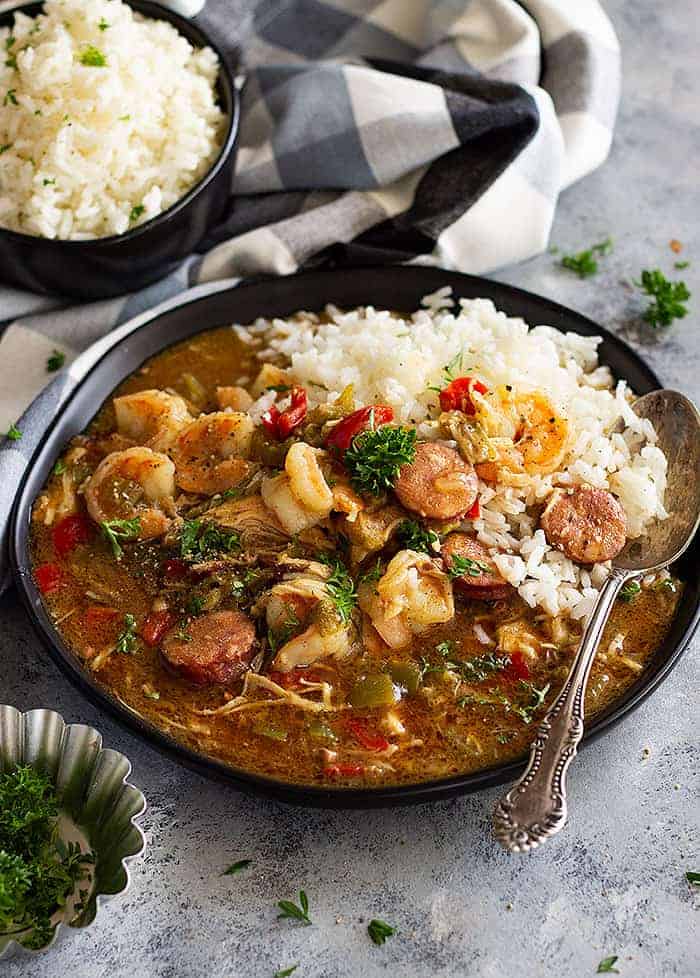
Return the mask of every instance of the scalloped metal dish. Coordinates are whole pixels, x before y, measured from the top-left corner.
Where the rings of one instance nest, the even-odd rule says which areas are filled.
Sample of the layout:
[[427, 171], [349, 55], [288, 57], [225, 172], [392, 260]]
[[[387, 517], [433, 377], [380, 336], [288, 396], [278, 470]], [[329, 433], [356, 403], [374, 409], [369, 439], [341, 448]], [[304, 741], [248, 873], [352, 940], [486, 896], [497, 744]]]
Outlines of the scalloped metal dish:
[[[10, 536], [10, 549], [16, 583], [31, 620], [59, 667], [90, 699], [164, 753], [201, 774], [216, 778], [243, 790], [300, 805], [334, 808], [373, 808], [440, 800], [518, 778], [524, 767], [524, 760], [502, 764], [481, 771], [424, 782], [361, 788], [326, 787], [288, 782], [262, 776], [189, 748], [130, 709], [85, 670], [52, 623], [31, 575], [29, 536], [31, 508], [66, 441], [83, 430], [113, 389], [152, 355], [199, 332], [234, 322], [249, 323], [260, 317], [287, 316], [300, 309], [320, 310], [329, 302], [344, 308], [367, 304], [409, 313], [419, 307], [421, 297], [449, 284], [457, 298], [488, 297], [509, 316], [519, 316], [532, 325], [544, 323], [563, 331], [601, 336], [600, 357], [616, 377], [624, 378], [639, 395], [660, 387], [660, 381], [642, 359], [621, 340], [581, 314], [548, 299], [499, 282], [431, 267], [371, 266], [308, 272], [251, 282], [195, 299], [154, 316], [108, 351], [63, 405], [31, 463], [17, 496]], [[687, 583], [668, 636], [643, 673], [623, 697], [587, 723], [584, 743], [610, 729], [658, 686], [679, 660], [700, 619], [700, 579], [695, 571], [700, 555], [700, 539], [696, 539], [675, 570]]]
[[0, 956], [21, 955], [30, 958], [42, 952], [76, 929], [89, 926], [104, 902], [127, 889], [130, 881], [128, 863], [145, 848], [145, 837], [136, 822], [146, 810], [146, 800], [141, 791], [127, 781], [131, 771], [131, 762], [118, 751], [102, 747], [102, 736], [96, 729], [84, 724], [66, 724], [59, 714], [51, 710], [37, 709], [23, 713], [10, 705], [0, 705], [0, 771], [7, 771], [19, 764], [30, 765], [42, 770], [54, 780], [61, 808], [62, 834], [81, 839], [95, 852], [96, 860], [89, 883], [89, 894], [79, 914], [75, 915], [74, 901], [68, 901], [68, 908], [54, 917], [57, 924], [52, 940], [40, 950], [27, 949], [11, 937], [0, 935]]

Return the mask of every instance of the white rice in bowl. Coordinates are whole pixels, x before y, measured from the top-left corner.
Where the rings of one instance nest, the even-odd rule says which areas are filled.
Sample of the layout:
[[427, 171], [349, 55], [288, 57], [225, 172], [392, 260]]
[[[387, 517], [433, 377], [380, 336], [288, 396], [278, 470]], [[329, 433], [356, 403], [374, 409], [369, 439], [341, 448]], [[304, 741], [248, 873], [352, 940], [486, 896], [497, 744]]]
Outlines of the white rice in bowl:
[[0, 226], [42, 237], [80, 240], [119, 234], [157, 215], [179, 200], [211, 168], [221, 146], [226, 118], [216, 103], [217, 57], [210, 48], [196, 49], [167, 22], [142, 18], [119, 0], [46, 0], [43, 14], [33, 19], [16, 12], [13, 27], [0, 29], [0, 160]]
[[406, 317], [365, 306], [345, 313], [329, 306], [325, 318], [305, 313], [288, 320], [258, 321], [252, 328], [252, 342], [261, 343], [260, 358], [283, 361], [316, 402], [335, 399], [346, 386], [352, 383], [357, 404], [391, 403], [397, 420], [417, 424], [419, 438], [430, 438], [434, 424], [429, 418], [438, 398], [430, 387], [444, 385], [443, 367], [461, 356], [458, 374], [475, 375], [491, 389], [510, 384], [516, 391], [542, 390], [569, 424], [568, 450], [559, 468], [550, 474], [524, 476], [520, 486], [480, 484], [480, 517], [463, 525], [489, 548], [500, 571], [531, 607], [539, 606], [549, 615], [566, 615], [580, 620], [590, 612], [597, 593], [609, 572], [609, 564], [580, 567], [548, 544], [537, 524], [538, 512], [554, 487], [586, 483], [614, 492], [626, 512], [628, 538], [641, 536], [651, 521], [668, 516], [663, 506], [667, 464], [650, 421], [638, 418], [630, 406], [634, 398], [623, 380], [615, 384], [608, 368], [599, 364], [597, 350], [602, 338], [560, 332], [548, 326], [529, 327], [522, 319], [509, 318], [486, 299], [460, 300], [458, 311], [453, 311], [448, 288], [424, 299], [425, 308]]

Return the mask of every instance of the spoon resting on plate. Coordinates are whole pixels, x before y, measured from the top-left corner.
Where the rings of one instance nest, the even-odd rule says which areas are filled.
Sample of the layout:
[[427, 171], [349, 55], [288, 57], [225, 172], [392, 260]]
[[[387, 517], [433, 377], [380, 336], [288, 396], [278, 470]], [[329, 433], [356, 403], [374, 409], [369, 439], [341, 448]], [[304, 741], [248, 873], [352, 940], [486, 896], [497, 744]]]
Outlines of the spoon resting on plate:
[[664, 505], [670, 516], [652, 523], [646, 536], [631, 540], [613, 561], [610, 575], [598, 595], [564, 686], [538, 727], [527, 768], [521, 778], [498, 803], [493, 818], [496, 838], [511, 853], [532, 850], [562, 829], [567, 819], [566, 774], [584, 732], [584, 701], [588, 679], [603, 630], [619, 591], [629, 579], [663, 569], [679, 558], [689, 545], [700, 523], [700, 415], [694, 404], [682, 394], [669, 390], [658, 390], [639, 398], [632, 407], [636, 414], [651, 421], [658, 435], [658, 444], [668, 460], [667, 484]]

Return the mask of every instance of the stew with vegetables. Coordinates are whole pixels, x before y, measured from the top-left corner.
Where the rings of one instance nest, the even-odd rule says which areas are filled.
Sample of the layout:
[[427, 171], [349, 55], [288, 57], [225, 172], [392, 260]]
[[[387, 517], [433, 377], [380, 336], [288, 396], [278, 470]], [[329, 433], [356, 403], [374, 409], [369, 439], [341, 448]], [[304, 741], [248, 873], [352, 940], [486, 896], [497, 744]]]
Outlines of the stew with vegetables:
[[[197, 335], [151, 358], [108, 399], [86, 431], [67, 445], [32, 512], [33, 575], [56, 626], [85, 669], [129, 708], [189, 747], [248, 771], [300, 783], [350, 785], [417, 782], [486, 768], [523, 755], [532, 739], [534, 726], [564, 681], [581, 634], [581, 622], [528, 606], [505, 576], [496, 553], [473, 532], [483, 486], [499, 476], [497, 460], [472, 457], [461, 437], [491, 391], [475, 376], [453, 377], [434, 399], [439, 438], [426, 439], [417, 426], [397, 423], [390, 405], [357, 403], [349, 387], [331, 401], [301, 384], [281, 359], [264, 363], [263, 342], [244, 342], [239, 331], [224, 327]], [[661, 642], [672, 620], [682, 585], [666, 573], [627, 587], [609, 621], [588, 687], [587, 710], [593, 715], [619, 697], [636, 679]], [[624, 513], [610, 492], [582, 486], [557, 490], [537, 514], [548, 541], [574, 561], [605, 561], [625, 542]], [[542, 447], [519, 434], [514, 446], [535, 465]], [[547, 414], [547, 436], [557, 441], [561, 420]]]

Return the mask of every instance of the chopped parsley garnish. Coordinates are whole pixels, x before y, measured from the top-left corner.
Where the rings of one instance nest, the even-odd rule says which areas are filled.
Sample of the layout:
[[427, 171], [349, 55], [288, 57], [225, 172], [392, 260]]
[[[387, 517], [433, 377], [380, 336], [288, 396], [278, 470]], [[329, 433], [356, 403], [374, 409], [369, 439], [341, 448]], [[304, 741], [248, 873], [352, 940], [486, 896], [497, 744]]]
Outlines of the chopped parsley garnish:
[[13, 35], [9, 35], [5, 41], [5, 51], [9, 51], [16, 41], [16, 39]]
[[3, 102], [3, 106], [7, 106], [9, 104], [16, 106], [18, 105], [18, 101], [16, 97], [16, 89], [9, 89], [6, 93]]
[[124, 626], [122, 631], [119, 635], [115, 647], [115, 651], [119, 653], [132, 654], [138, 650], [141, 645], [136, 632], [137, 625], [135, 617], [128, 612], [124, 617]]
[[78, 843], [66, 843], [59, 837], [57, 828], [58, 802], [52, 783], [44, 774], [26, 765], [0, 775], [0, 933], [26, 932], [19, 941], [25, 946], [37, 950], [50, 941], [55, 928], [51, 921], [54, 912], [65, 905], [66, 900], [86, 874], [86, 866], [94, 862], [94, 856], [88, 852], [83, 853]]
[[288, 978], [297, 970], [298, 966], [296, 964], [285, 969], [281, 969], [274, 973], [273, 978]]
[[16, 441], [20, 440], [22, 437], [22, 433], [16, 424], [12, 423], [6, 433], [6, 436], [9, 440]]
[[43, 186], [48, 186], [57, 184], [56, 183], [56, 179], [54, 178], [44, 178], [42, 182]]
[[113, 555], [116, 560], [120, 560], [123, 553], [123, 550], [119, 541], [132, 541], [137, 537], [140, 531], [140, 521], [138, 517], [131, 519], [118, 519], [102, 522], [100, 526], [103, 535], [111, 547]]
[[110, 25], [106, 20], [102, 17], [97, 25], [99, 30], [102, 31], [109, 29]]
[[13, 144], [9, 143], [1, 145], [0, 146], [0, 155], [1, 155], [10, 149], [11, 149]]
[[184, 521], [180, 539], [180, 555], [182, 559], [198, 562], [204, 561], [214, 555], [230, 553], [239, 550], [241, 545], [239, 536], [234, 530], [226, 530], [212, 523], [206, 523], [198, 519]]
[[138, 220], [140, 216], [144, 213], [146, 207], [142, 204], [138, 204], [133, 207], [130, 212], [129, 217], [129, 222], [132, 223]]
[[196, 617], [200, 615], [203, 609], [203, 600], [201, 596], [197, 594], [192, 594], [188, 599], [186, 608], [188, 616], [192, 617]]
[[54, 372], [60, 369], [64, 365], [65, 359], [65, 353], [58, 350], [54, 349], [51, 355], [47, 358], [46, 368], [48, 372]]
[[17, 68], [16, 54], [11, 54], [5, 61], [5, 66], [16, 70]]
[[436, 551], [433, 545], [439, 543], [439, 536], [435, 531], [422, 527], [417, 521], [409, 520], [405, 520], [399, 525], [397, 533], [402, 546], [407, 549], [418, 552], [422, 552], [433, 555]]
[[118, 121], [129, 121], [131, 117], [129, 113], [118, 118]]
[[294, 919], [299, 921], [306, 925], [310, 925], [312, 922], [308, 914], [309, 905], [307, 896], [304, 890], [300, 890], [299, 895], [299, 905], [287, 900], [281, 900], [276, 904], [281, 911], [277, 919]]
[[266, 391], [273, 391], [279, 393], [284, 393], [289, 391], [292, 389], [291, 385], [280, 384], [278, 385], [270, 385], [266, 387]]
[[250, 866], [252, 863], [252, 859], [242, 859], [232, 864], [224, 871], [222, 875], [234, 875], [241, 872]]
[[458, 554], [453, 554], [450, 558], [449, 576], [453, 578], [467, 576], [474, 577], [478, 577], [483, 574], [492, 574], [494, 569], [484, 562], [470, 558], [464, 557]]
[[613, 955], [601, 960], [598, 965], [596, 973], [614, 973], [619, 974], [619, 971], [614, 966], [618, 959], [618, 955]]
[[688, 268], [690, 265], [690, 261], [685, 260], [683, 261], [678, 261], [674, 263], [674, 268], [678, 270], [682, 270]]
[[543, 705], [551, 684], [547, 683], [542, 689], [538, 689], [531, 683], [521, 679], [521, 686], [531, 692], [531, 699], [530, 703], [524, 706], [516, 705], [512, 707], [513, 712], [522, 719], [525, 724], [530, 724], [535, 714]]
[[392, 488], [402, 467], [413, 462], [416, 450], [416, 429], [383, 426], [377, 429], [369, 429], [356, 436], [344, 456], [344, 464], [350, 476], [352, 485], [358, 492], [378, 496]]
[[700, 886], [700, 872], [689, 871], [685, 873], [685, 877], [688, 883], [695, 886]]
[[105, 56], [99, 49], [92, 45], [88, 45], [81, 54], [79, 60], [81, 65], [91, 67], [104, 67], [108, 64]]
[[289, 614], [282, 626], [277, 630], [268, 629], [267, 634], [267, 639], [270, 650], [274, 653], [289, 641], [301, 624], [294, 611], [290, 610]]
[[575, 254], [562, 256], [561, 265], [566, 268], [573, 271], [581, 278], [589, 277], [596, 274], [598, 270], [598, 263], [595, 256], [598, 255], [603, 256], [609, 254], [613, 247], [611, 238], [608, 238], [603, 241]]
[[66, 463], [63, 459], [59, 459], [55, 464], [52, 471], [54, 475], [58, 476], [62, 474], [66, 471], [67, 467]]
[[670, 326], [675, 319], [685, 318], [688, 310], [685, 304], [691, 295], [684, 281], [669, 281], [659, 269], [641, 271], [641, 280], [634, 283], [646, 295], [654, 300], [647, 307], [643, 314], [643, 318], [654, 328]]
[[388, 937], [392, 936], [397, 932], [395, 928], [380, 920], [374, 919], [370, 921], [367, 929], [369, 936], [376, 945], [383, 945]]
[[620, 592], [620, 599], [628, 603], [632, 602], [637, 595], [641, 592], [641, 584], [637, 581], [633, 580], [626, 583], [622, 588]]
[[317, 559], [331, 569], [332, 573], [325, 583], [330, 596], [343, 622], [349, 621], [353, 610], [357, 602], [357, 596], [353, 579], [343, 563], [337, 558], [324, 554], [318, 554]]
[[361, 583], [369, 583], [367, 584], [375, 583], [380, 580], [383, 575], [383, 568], [381, 558], [377, 558], [376, 564], [360, 576], [359, 581]]

